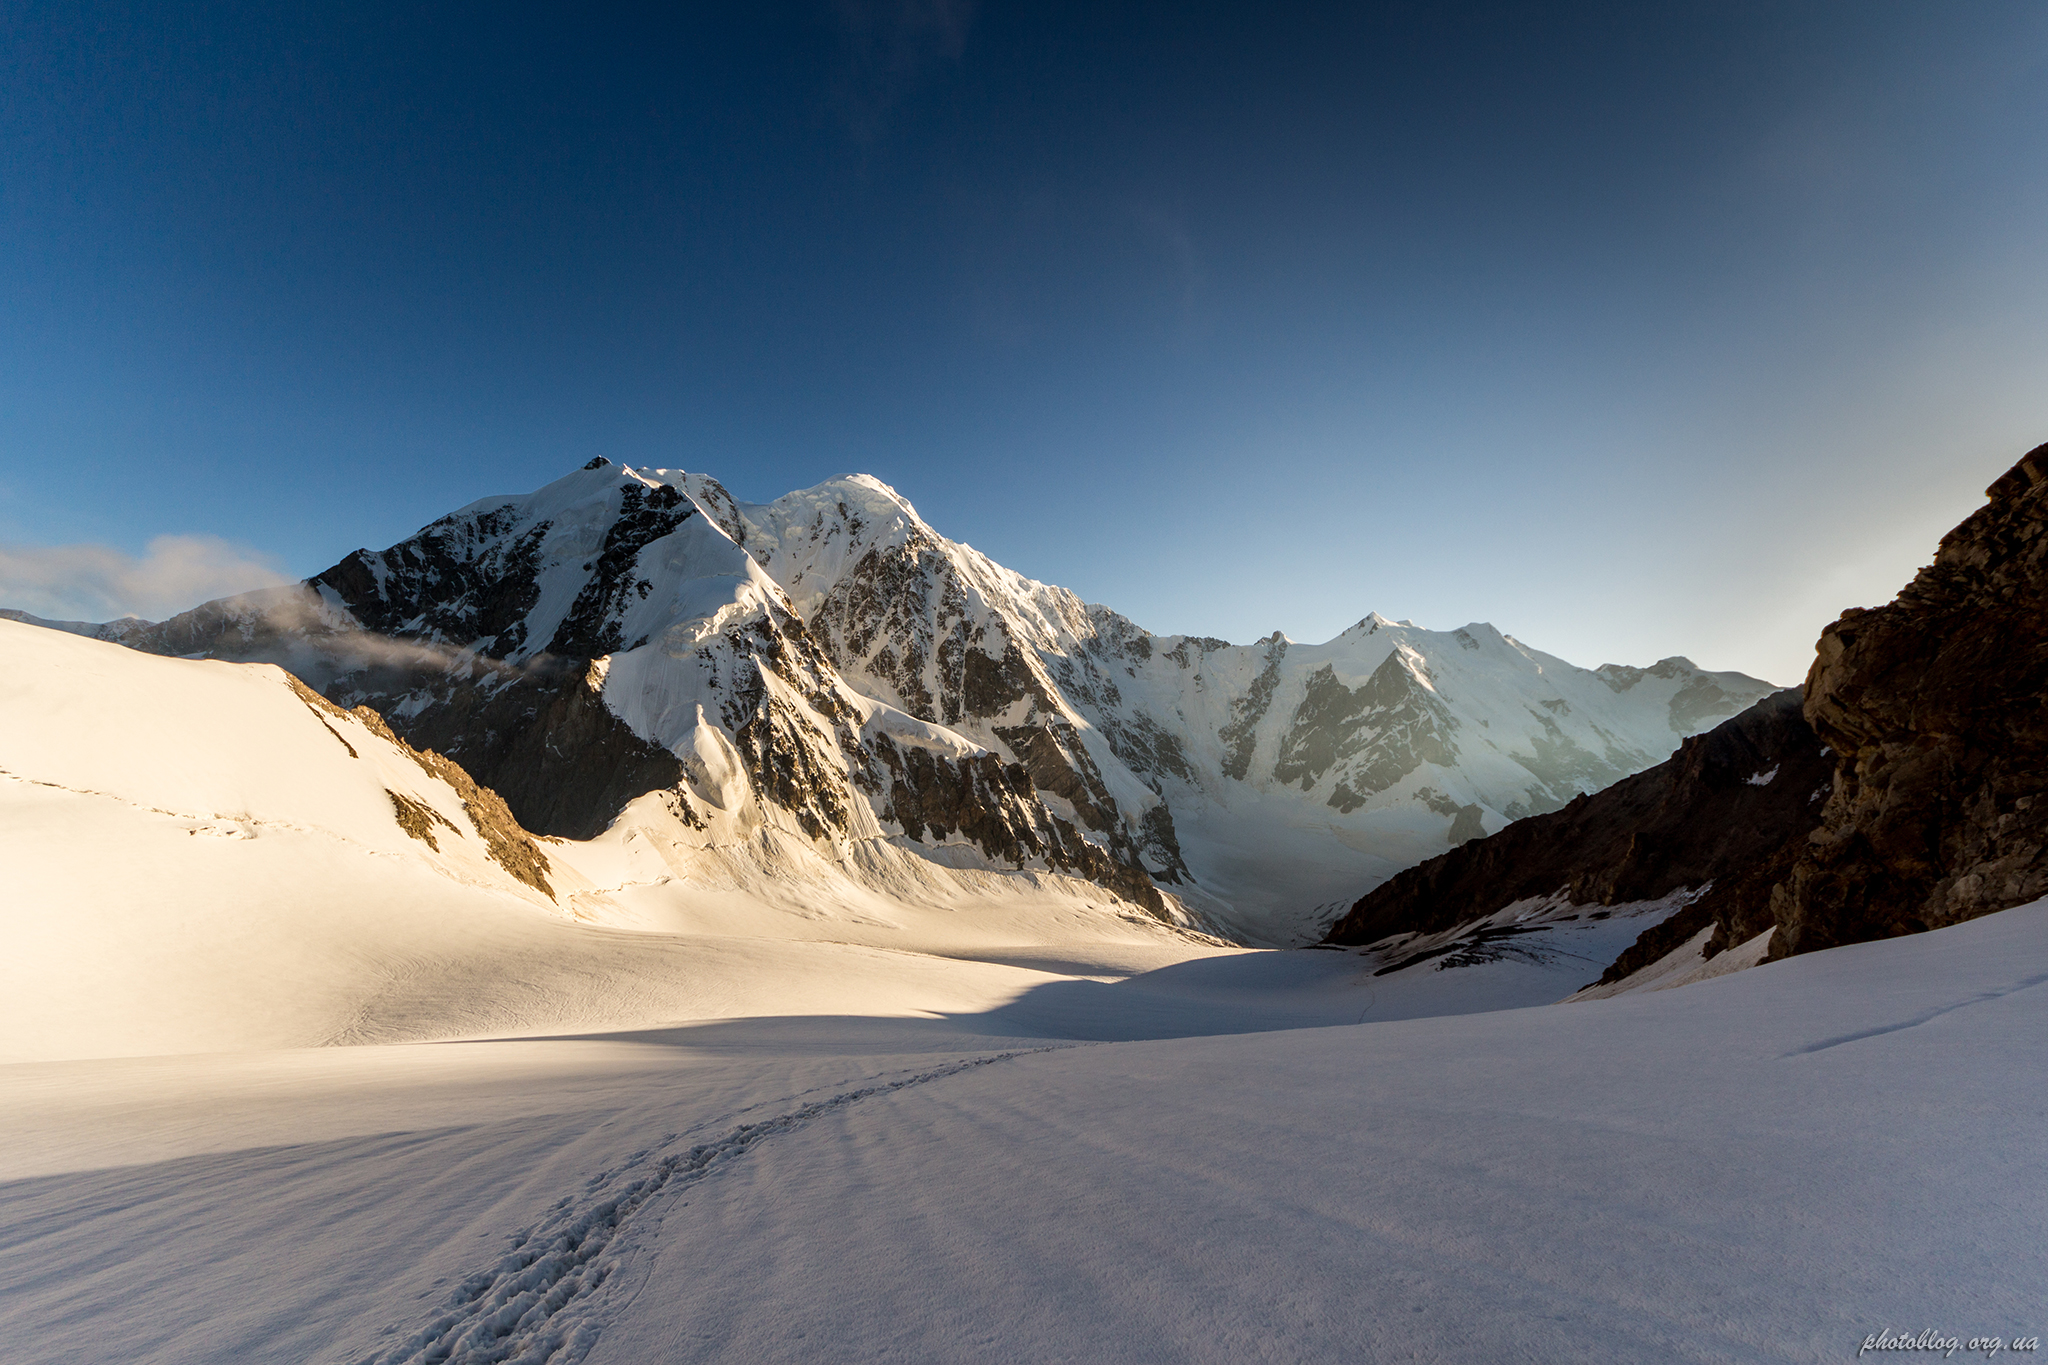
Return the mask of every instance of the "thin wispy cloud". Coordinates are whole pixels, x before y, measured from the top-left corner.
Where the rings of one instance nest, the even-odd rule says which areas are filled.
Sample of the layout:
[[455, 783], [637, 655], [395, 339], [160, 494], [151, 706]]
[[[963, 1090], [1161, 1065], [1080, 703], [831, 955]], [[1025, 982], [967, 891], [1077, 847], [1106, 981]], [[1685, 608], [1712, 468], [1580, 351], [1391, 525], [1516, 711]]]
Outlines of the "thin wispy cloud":
[[161, 619], [212, 599], [288, 581], [276, 565], [258, 553], [216, 537], [169, 535], [155, 537], [139, 557], [109, 546], [94, 544], [35, 546], [0, 543], [0, 605], [49, 619], [102, 621], [127, 616]]

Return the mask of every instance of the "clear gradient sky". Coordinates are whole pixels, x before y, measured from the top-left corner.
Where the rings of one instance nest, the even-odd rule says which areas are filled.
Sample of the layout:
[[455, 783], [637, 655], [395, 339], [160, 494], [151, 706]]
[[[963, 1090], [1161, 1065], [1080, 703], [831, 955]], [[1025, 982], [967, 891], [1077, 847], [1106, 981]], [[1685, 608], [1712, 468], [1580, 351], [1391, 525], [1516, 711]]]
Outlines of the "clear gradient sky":
[[2036, 3], [1160, 5], [822, 1], [775, 6], [45, 4], [0, 8], [0, 604], [63, 615], [162, 614], [275, 573], [306, 575], [484, 495], [531, 489], [593, 457], [709, 471], [751, 501], [857, 470], [896, 485], [940, 531], [1163, 632], [1324, 640], [1371, 610], [1442, 629], [1481, 619], [1585, 666], [1674, 654], [1794, 683], [1838, 610], [1887, 600], [1996, 475], [2048, 433], [2048, 8]]

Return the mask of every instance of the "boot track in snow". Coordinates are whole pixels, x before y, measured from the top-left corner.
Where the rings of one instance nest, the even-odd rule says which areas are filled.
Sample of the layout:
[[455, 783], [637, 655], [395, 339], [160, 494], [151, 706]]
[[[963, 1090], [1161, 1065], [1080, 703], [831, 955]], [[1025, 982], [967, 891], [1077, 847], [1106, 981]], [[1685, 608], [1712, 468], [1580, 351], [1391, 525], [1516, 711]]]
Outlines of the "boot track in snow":
[[[797, 1129], [819, 1116], [865, 1100], [1020, 1056], [1061, 1049], [1055, 1047], [1017, 1050], [958, 1062], [897, 1080], [850, 1090], [759, 1122], [739, 1125], [722, 1137], [660, 1159], [646, 1174], [581, 1210], [566, 1197], [542, 1227], [518, 1235], [513, 1250], [491, 1267], [461, 1280], [436, 1318], [397, 1347], [364, 1358], [361, 1365], [576, 1365], [595, 1343], [604, 1324], [600, 1293], [625, 1258], [615, 1244], [627, 1221], [662, 1193], [694, 1184], [726, 1162], [742, 1156], [763, 1139]], [[592, 1191], [608, 1183], [608, 1172], [589, 1181]], [[627, 1160], [628, 1168], [649, 1154], [644, 1151]]]

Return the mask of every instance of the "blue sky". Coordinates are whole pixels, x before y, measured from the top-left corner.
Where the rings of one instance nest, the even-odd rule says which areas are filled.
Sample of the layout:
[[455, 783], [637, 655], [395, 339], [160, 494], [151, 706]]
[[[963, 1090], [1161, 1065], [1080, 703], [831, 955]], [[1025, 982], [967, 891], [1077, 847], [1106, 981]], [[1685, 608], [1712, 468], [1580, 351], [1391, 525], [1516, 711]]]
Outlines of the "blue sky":
[[162, 613], [269, 572], [304, 575], [487, 494], [532, 488], [593, 457], [706, 470], [755, 501], [856, 469], [892, 482], [943, 532], [1159, 630], [1323, 640], [1371, 610], [1445, 629], [1479, 618], [1583, 665], [1678, 654], [1792, 683], [1838, 610], [1886, 600], [2011, 461], [2048, 436], [2048, 25], [2038, 4], [1810, 4], [1250, 6], [1007, 5], [843, 0], [734, 13], [622, 7], [14, 4], [0, 16], [0, 599], [45, 614]]

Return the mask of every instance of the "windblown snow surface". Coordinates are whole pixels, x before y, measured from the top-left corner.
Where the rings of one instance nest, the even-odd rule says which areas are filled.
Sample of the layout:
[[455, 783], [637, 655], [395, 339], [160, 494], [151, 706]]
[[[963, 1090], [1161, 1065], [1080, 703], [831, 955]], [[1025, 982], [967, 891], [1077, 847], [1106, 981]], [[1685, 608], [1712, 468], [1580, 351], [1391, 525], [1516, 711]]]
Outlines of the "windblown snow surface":
[[1347, 951], [1239, 952], [1116, 907], [1089, 884], [1041, 873], [957, 870], [880, 841], [858, 879], [814, 849], [772, 843], [739, 864], [635, 835], [631, 819], [589, 844], [536, 840], [540, 873], [452, 778], [266, 667], [160, 659], [0, 622], [0, 846], [8, 952], [0, 958], [0, 1355], [11, 1362], [844, 1361], [1839, 1360], [1880, 1331], [2017, 1338], [2041, 1332], [2048, 1149], [2048, 902], [1915, 937], [1815, 954], [1674, 988], [1562, 1005], [1669, 903], [1592, 917], [1548, 903], [1397, 961]]

